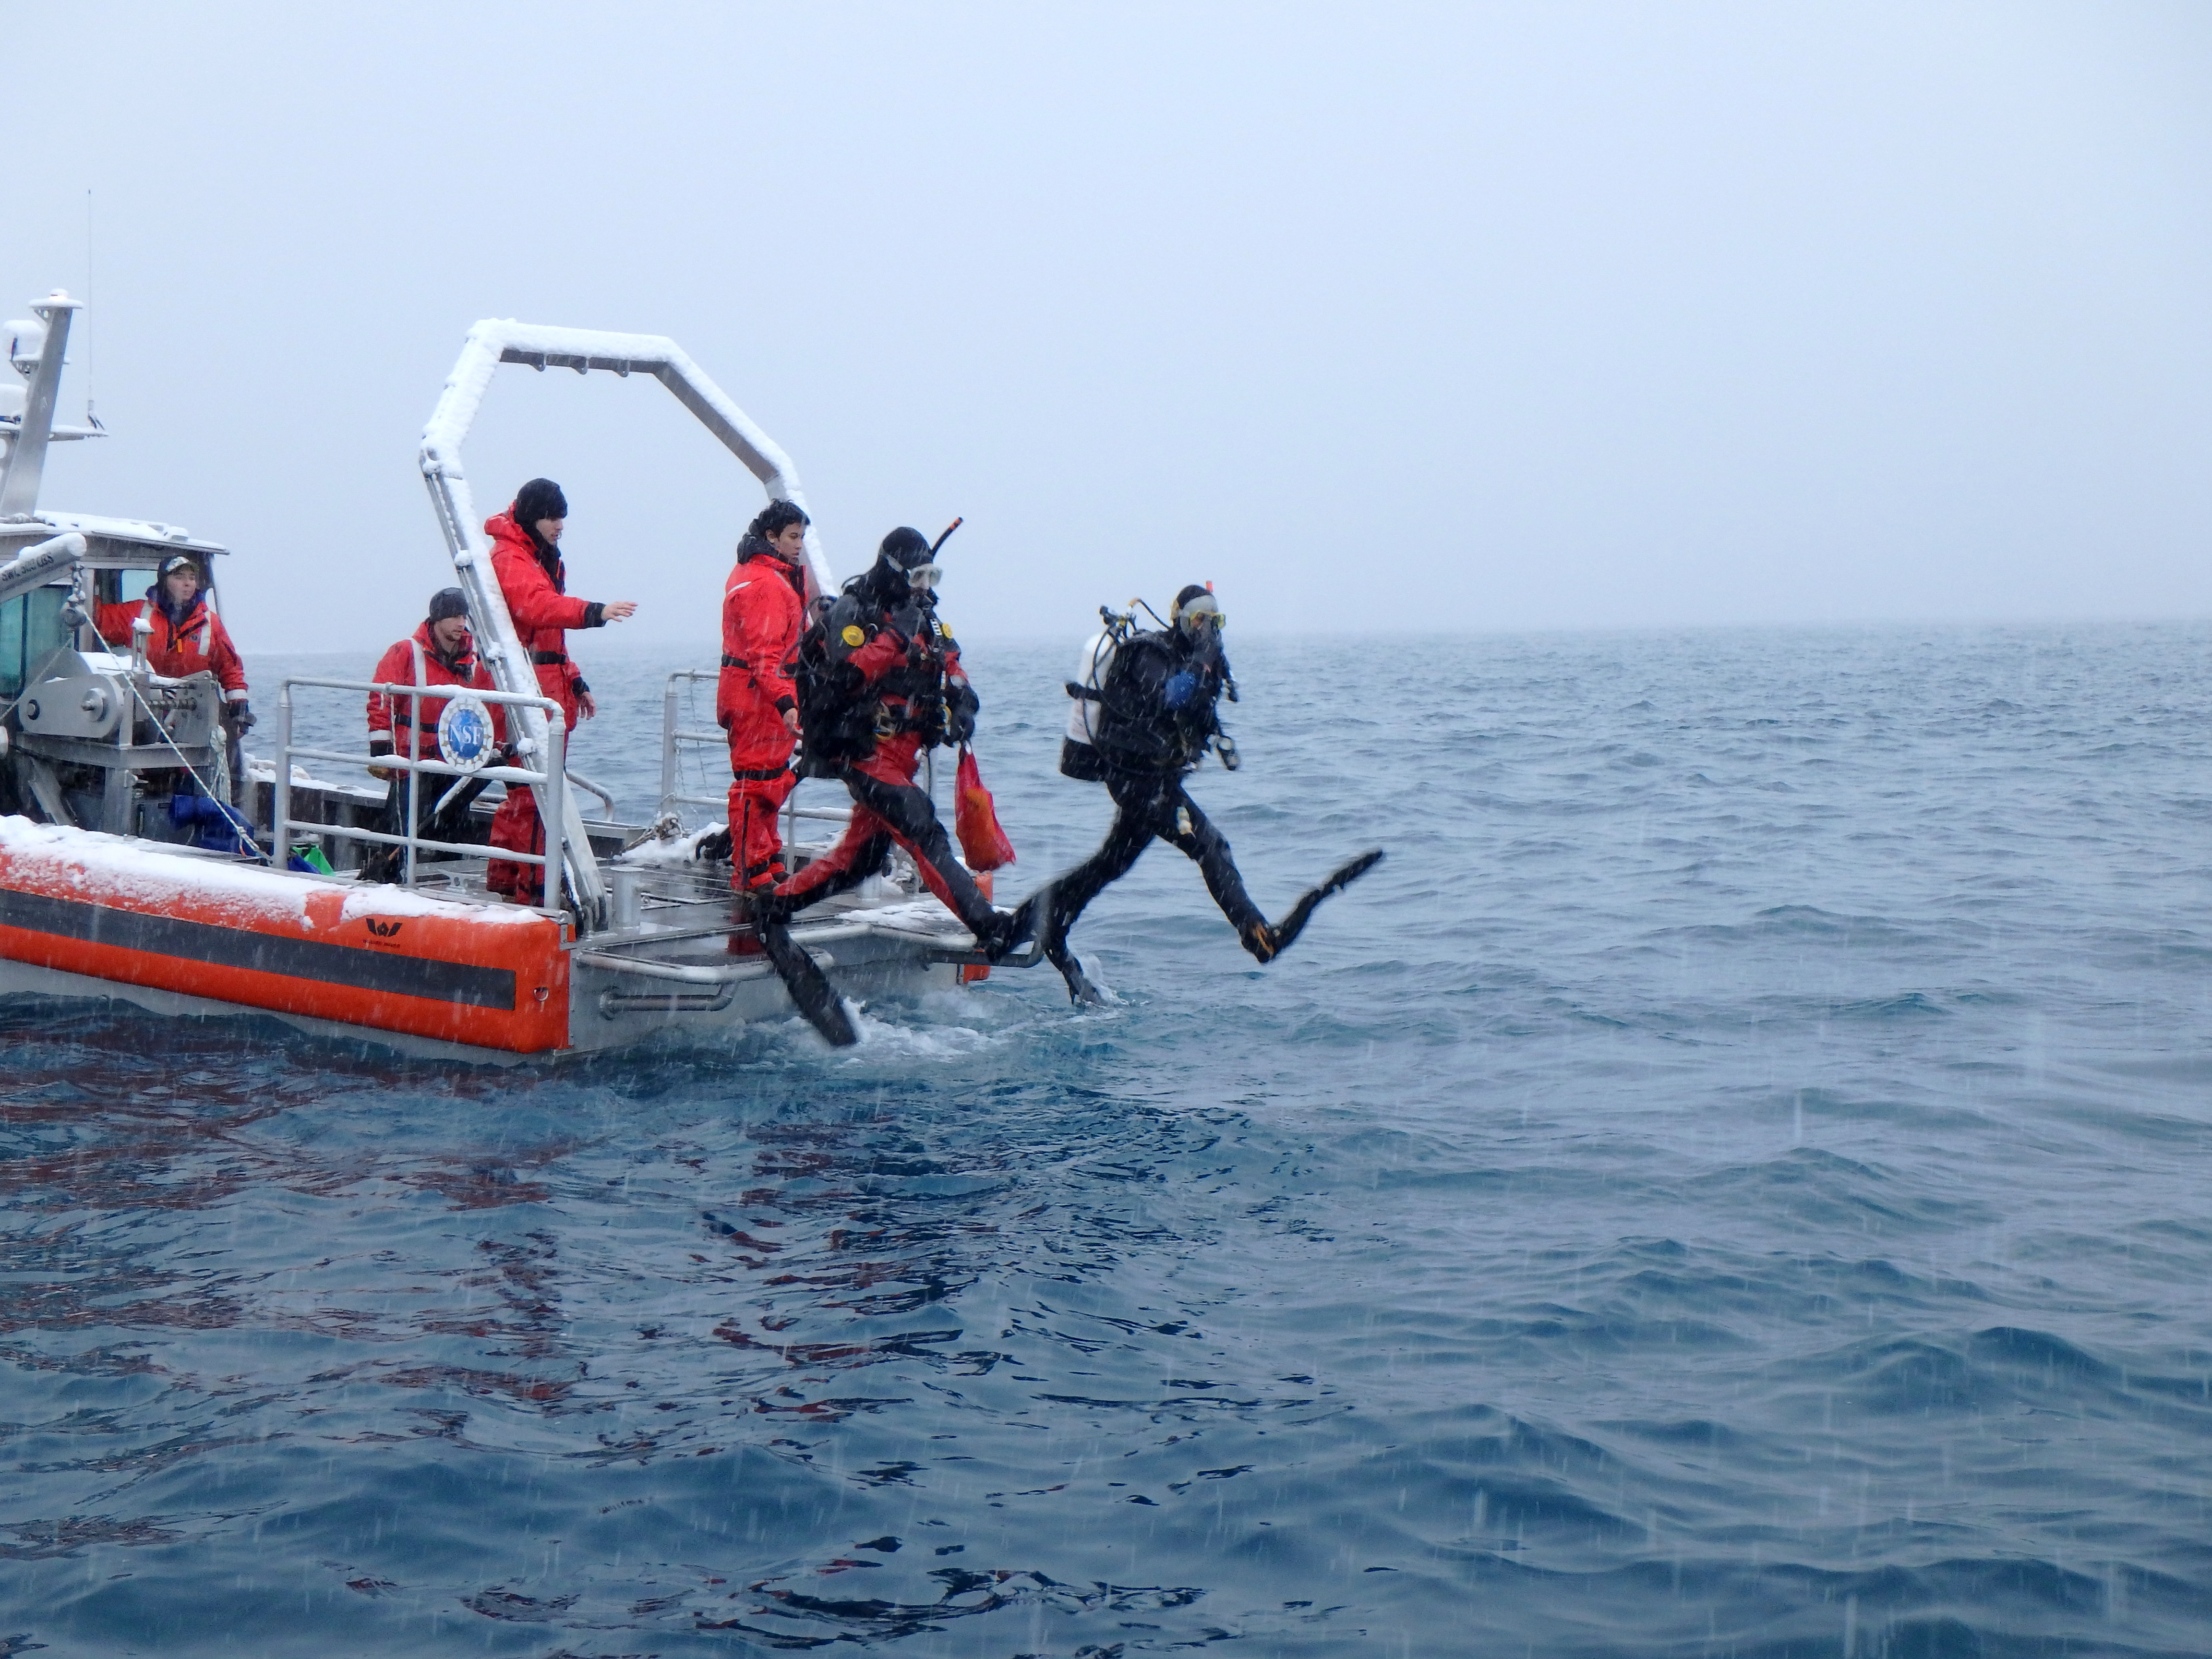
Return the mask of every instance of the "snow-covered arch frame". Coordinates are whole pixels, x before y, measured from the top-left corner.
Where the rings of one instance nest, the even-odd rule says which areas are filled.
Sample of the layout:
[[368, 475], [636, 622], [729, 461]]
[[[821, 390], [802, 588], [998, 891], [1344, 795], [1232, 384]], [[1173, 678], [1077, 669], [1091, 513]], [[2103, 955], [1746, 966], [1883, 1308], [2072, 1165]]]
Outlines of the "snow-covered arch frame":
[[[501, 690], [527, 695], [538, 691], [534, 671], [522, 649], [491, 566], [489, 545], [461, 460], [462, 447], [500, 364], [653, 375], [759, 480], [769, 497], [805, 505], [795, 469], [786, 453], [727, 397], [672, 338], [484, 319], [472, 326], [422, 437], [419, 462], [447, 544], [470, 604], [482, 653]], [[605, 921], [605, 890], [573, 791], [562, 791], [563, 835], [570, 887], [589, 926]], [[814, 527], [805, 532], [809, 586], [813, 592], [832, 592], [835, 582]], [[541, 754], [546, 735], [540, 711], [518, 707], [513, 711]]]

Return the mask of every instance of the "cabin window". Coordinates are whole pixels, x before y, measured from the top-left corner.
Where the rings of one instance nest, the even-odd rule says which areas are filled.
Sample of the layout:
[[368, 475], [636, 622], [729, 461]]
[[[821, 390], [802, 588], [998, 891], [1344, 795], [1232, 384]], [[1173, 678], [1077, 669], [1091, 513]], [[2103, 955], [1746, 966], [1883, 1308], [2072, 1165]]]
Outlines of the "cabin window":
[[0, 605], [0, 696], [12, 696], [22, 690], [27, 673], [42, 670], [50, 653], [70, 642], [61, 617], [70, 591], [65, 586], [53, 586], [34, 588]]

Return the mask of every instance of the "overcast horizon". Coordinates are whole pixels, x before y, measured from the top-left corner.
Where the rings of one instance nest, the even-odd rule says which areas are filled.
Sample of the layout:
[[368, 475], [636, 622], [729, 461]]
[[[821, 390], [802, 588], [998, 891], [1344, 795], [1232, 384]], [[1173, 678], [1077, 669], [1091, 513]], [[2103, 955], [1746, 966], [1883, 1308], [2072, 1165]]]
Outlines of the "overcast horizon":
[[[1395, 7], [1357, 19], [1322, 9], [664, 8], [621, 17], [578, 6], [173, 12], [95, 3], [8, 15], [12, 63], [56, 94], [17, 125], [0, 315], [62, 286], [88, 303], [62, 391], [65, 422], [93, 395], [112, 437], [52, 451], [42, 507], [167, 520], [228, 546], [224, 609], [248, 653], [373, 649], [410, 629], [448, 572], [414, 459], [421, 429], [471, 323], [483, 316], [671, 335], [792, 454], [835, 568], [856, 571], [890, 525], [967, 523], [946, 549], [945, 613], [969, 638], [1080, 636], [1101, 605], [1214, 579], [1239, 635], [2169, 620], [2212, 616], [2212, 12], [2179, 5]], [[540, 472], [569, 491], [571, 592], [642, 605], [607, 647], [685, 646], [708, 634], [734, 537], [760, 491], [655, 385], [502, 369], [465, 452], [483, 513]]]

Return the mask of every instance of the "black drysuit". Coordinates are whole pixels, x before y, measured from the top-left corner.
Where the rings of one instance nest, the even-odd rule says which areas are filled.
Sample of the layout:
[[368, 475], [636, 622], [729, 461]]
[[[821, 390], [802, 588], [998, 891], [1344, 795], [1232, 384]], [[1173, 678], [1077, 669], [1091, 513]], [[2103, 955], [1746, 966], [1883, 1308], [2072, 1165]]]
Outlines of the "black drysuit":
[[1232, 681], [1217, 635], [1192, 639], [1179, 630], [1135, 635], [1119, 647], [1094, 719], [1097, 763], [1116, 813], [1104, 842], [1091, 857], [1061, 876], [1024, 907], [1042, 909], [1034, 919], [1040, 944], [1079, 1000], [1097, 995], [1065, 942], [1075, 922], [1097, 893], [1130, 870], [1155, 836], [1176, 848], [1198, 864], [1209, 891], [1248, 949], [1266, 945], [1266, 921], [1247, 893], [1227, 841], [1188, 795], [1182, 784], [1218, 732], [1214, 703]]

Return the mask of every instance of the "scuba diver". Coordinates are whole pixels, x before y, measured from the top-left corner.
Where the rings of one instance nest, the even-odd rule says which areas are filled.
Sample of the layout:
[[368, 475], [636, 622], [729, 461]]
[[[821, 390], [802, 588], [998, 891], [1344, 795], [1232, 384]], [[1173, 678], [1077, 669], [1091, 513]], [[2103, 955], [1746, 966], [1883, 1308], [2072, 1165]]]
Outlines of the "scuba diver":
[[836, 846], [763, 895], [740, 895], [733, 920], [749, 919], [799, 1007], [830, 1042], [841, 1045], [858, 1040], [841, 1005], [812, 960], [791, 940], [786, 925], [792, 915], [881, 872], [893, 843], [907, 850], [927, 888], [970, 930], [988, 959], [1000, 960], [1019, 942], [1018, 917], [994, 908], [953, 851], [927, 792], [914, 782], [926, 751], [972, 737], [979, 701], [963, 671], [957, 644], [935, 613], [936, 548], [913, 528], [900, 527], [884, 537], [872, 568], [852, 580], [800, 640], [798, 675], [803, 775], [842, 778], [854, 802], [851, 818]]
[[1091, 857], [1033, 894], [1017, 912], [1016, 939], [1034, 931], [1044, 954], [1062, 974], [1073, 1001], [1092, 1004], [1104, 1000], [1066, 943], [1068, 933], [1092, 898], [1129, 871], [1155, 836], [1176, 847], [1199, 865], [1206, 885], [1247, 951], [1262, 965], [1278, 957], [1297, 936], [1321, 901], [1363, 875], [1383, 857], [1379, 848], [1363, 854], [1304, 895], [1280, 924], [1269, 924], [1249, 896], [1228, 842], [1188, 794], [1183, 782], [1212, 750], [1231, 771], [1241, 763], [1234, 743], [1220, 727], [1217, 709], [1219, 697], [1239, 698], [1220, 636], [1226, 620], [1209, 587], [1191, 584], [1177, 594], [1164, 631], [1137, 631], [1133, 618], [1102, 611], [1109, 629], [1086, 648], [1083, 682], [1066, 684], [1076, 704], [1063, 744], [1060, 771], [1080, 781], [1104, 782], [1116, 812], [1107, 838]]

